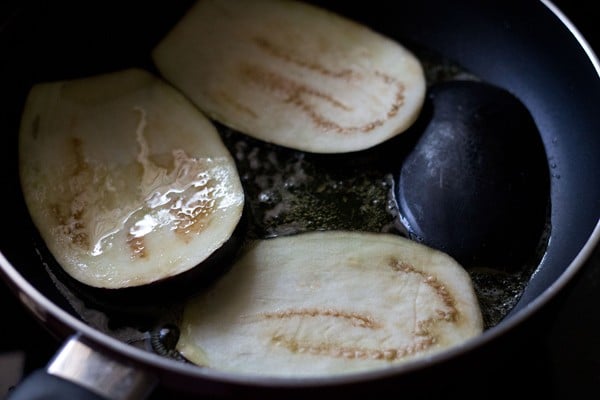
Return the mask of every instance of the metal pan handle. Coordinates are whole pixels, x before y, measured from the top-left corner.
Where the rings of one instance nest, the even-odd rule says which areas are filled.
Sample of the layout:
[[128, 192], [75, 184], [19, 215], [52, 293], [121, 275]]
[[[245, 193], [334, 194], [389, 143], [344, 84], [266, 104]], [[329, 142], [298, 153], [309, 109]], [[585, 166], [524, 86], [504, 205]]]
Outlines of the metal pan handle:
[[46, 368], [37, 370], [30, 374], [16, 387], [11, 392], [7, 400], [55, 399], [128, 400], [146, 399], [157, 385], [158, 379], [149, 373], [117, 361], [86, 344], [84, 338], [77, 334], [69, 338], [49, 363]]

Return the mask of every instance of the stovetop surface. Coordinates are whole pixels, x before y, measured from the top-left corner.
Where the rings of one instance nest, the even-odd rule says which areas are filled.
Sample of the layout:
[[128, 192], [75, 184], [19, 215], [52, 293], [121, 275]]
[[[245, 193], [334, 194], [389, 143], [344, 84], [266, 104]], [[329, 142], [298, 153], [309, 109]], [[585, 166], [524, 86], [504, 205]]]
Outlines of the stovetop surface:
[[[485, 352], [481, 357], [494, 357], [493, 363], [487, 358], [483, 369], [463, 371], [456, 375], [464, 377], [450, 383], [441, 377], [439, 382], [431, 382], [429, 386], [418, 393], [404, 393], [412, 398], [423, 398], [424, 393], [433, 393], [443, 395], [480, 395], [484, 398], [503, 398], [520, 394], [536, 394], [538, 398], [556, 399], [596, 397], [600, 391], [600, 337], [596, 328], [600, 325], [600, 249], [597, 249], [583, 268], [555, 299], [504, 341], [510, 341], [509, 351]], [[3, 315], [0, 331], [0, 396], [4, 396], [15, 383], [32, 371], [45, 366], [61, 345], [41, 324], [30, 315], [4, 285], [0, 285], [0, 304]], [[600, 33], [595, 25], [600, 19], [600, 13], [589, 9], [589, 2], [565, 0], [554, 2], [571, 20], [600, 56]], [[155, 399], [170, 398], [168, 391], [159, 388], [150, 398]], [[436, 384], [444, 386], [435, 389]]]

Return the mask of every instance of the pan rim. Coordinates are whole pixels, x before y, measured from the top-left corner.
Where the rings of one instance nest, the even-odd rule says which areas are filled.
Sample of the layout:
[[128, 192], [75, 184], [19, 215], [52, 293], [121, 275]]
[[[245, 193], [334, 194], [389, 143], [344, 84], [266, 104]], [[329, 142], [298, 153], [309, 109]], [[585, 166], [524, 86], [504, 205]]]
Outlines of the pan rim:
[[[431, 356], [388, 368], [371, 371], [335, 376], [292, 378], [267, 377], [243, 374], [238, 374], [189, 366], [131, 346], [95, 329], [67, 312], [51, 301], [26, 280], [0, 250], [0, 266], [8, 282], [18, 294], [19, 298], [35, 316], [43, 321], [50, 315], [60, 321], [73, 330], [92, 340], [103, 348], [124, 356], [141, 365], [166, 370], [194, 378], [213, 380], [225, 383], [235, 383], [255, 386], [288, 387], [335, 385], [368, 381], [375, 379], [401, 375], [449, 360], [460, 354], [470, 351], [492, 341], [523, 322], [535, 313], [568, 284], [583, 266], [600, 243], [600, 218], [588, 239], [570, 263], [555, 281], [542, 293], [524, 308], [505, 320], [462, 345]], [[600, 78], [600, 61], [587, 41], [575, 26], [551, 0], [540, 0], [568, 29], [583, 48]]]
[[4, 274], [18, 292], [19, 300], [27, 307], [30, 312], [42, 322], [46, 321], [49, 315], [63, 323], [71, 329], [73, 335], [77, 334], [92, 341], [106, 351], [112, 352], [137, 364], [142, 368], [166, 370], [192, 378], [255, 386], [288, 388], [328, 386], [363, 382], [402, 375], [450, 360], [459, 355], [473, 350], [501, 336], [527, 320], [566, 286], [583, 266], [600, 243], [600, 219], [588, 240], [560, 277], [526, 307], [490, 329], [460, 345], [429, 356], [386, 368], [355, 373], [327, 376], [293, 378], [234, 373], [189, 365], [137, 348], [101, 332], [75, 317], [52, 302], [25, 279], [6, 258], [0, 251], [0, 266]]

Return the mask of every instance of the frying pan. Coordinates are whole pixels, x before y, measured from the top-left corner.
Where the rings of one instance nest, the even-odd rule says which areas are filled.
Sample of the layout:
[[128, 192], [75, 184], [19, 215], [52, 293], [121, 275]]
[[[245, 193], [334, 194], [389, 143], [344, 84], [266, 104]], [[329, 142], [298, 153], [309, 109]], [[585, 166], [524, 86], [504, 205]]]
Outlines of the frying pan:
[[[541, 132], [551, 170], [551, 235], [544, 255], [514, 308], [503, 320], [463, 346], [423, 359], [393, 368], [344, 377], [295, 379], [251, 378], [194, 367], [154, 353], [105, 333], [105, 326], [81, 318], [81, 310], [75, 310], [41, 257], [34, 229], [22, 198], [18, 179], [17, 138], [21, 111], [28, 89], [37, 82], [80, 77], [131, 66], [150, 68], [149, 51], [191, 4], [187, 1], [173, 1], [165, 4], [102, 2], [38, 2], [20, 3], [1, 27], [0, 44], [2, 51], [2, 114], [3, 142], [1, 162], [4, 179], [3, 207], [8, 213], [1, 234], [0, 272], [5, 282], [32, 314], [64, 344], [46, 371], [39, 371], [26, 379], [14, 392], [14, 398], [28, 398], [41, 387], [48, 397], [56, 390], [64, 398], [146, 398], [157, 387], [165, 387], [184, 396], [304, 397], [312, 394], [362, 396], [368, 394], [433, 393], [432, 385], [420, 386], [434, 379], [441, 384], [469, 385], [469, 369], [488, 367], [469, 355], [481, 352], [500, 342], [548, 306], [580, 269], [600, 241], [600, 117], [596, 109], [600, 101], [599, 61], [585, 42], [553, 4], [546, 1], [444, 1], [422, 0], [397, 6], [395, 2], [369, 2], [368, 7], [323, 1], [318, 3], [344, 14], [404, 43], [434, 50], [485, 80], [505, 88], [519, 97], [531, 112]], [[78, 384], [55, 376], [64, 372], [77, 377]]]

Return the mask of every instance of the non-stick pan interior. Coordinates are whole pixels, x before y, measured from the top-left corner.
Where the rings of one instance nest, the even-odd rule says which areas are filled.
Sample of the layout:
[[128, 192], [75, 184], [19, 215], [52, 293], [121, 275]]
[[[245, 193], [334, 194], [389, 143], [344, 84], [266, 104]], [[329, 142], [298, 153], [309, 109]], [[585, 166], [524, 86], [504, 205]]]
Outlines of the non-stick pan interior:
[[[598, 221], [599, 213], [598, 173], [599, 162], [597, 153], [599, 148], [598, 118], [594, 117], [594, 104], [600, 95], [598, 73], [579, 43], [574, 40], [572, 35], [541, 2], [520, 2], [516, 8], [504, 7], [502, 2], [493, 2], [484, 6], [471, 0], [455, 5], [444, 5], [443, 10], [426, 2], [419, 2], [417, 15], [426, 16], [427, 24], [422, 24], [422, 18], [407, 18], [401, 30], [419, 42], [429, 44], [491, 82], [507, 88], [518, 96], [530, 109], [540, 129], [546, 148], [551, 174], [551, 221], [552, 229], [549, 246], [537, 274], [532, 278], [515, 311], [528, 304], [550, 287], [561, 275], [590, 236]], [[519, 221], [515, 221], [515, 230], [519, 230]]]
[[[346, 15], [406, 44], [428, 48], [461, 65], [481, 78], [510, 90], [527, 105], [540, 129], [546, 148], [551, 176], [551, 233], [546, 253], [513, 312], [517, 315], [559, 280], [590, 238], [600, 215], [600, 134], [600, 121], [596, 109], [600, 101], [600, 78], [589, 57], [564, 24], [542, 2], [483, 2], [473, 1], [445, 2], [425, 0], [403, 4], [399, 13], [395, 2], [344, 3], [329, 1], [317, 2]], [[1, 120], [4, 141], [1, 160], [5, 185], [3, 203], [7, 217], [1, 231], [1, 252], [27, 281], [52, 301], [74, 314], [40, 263], [40, 258], [32, 242], [33, 227], [22, 199], [18, 178], [17, 137], [21, 110], [28, 90], [33, 83], [79, 77], [135, 66], [151, 69], [150, 50], [186, 10], [191, 1], [151, 2], [31, 2], [18, 9], [0, 29], [0, 44], [4, 58], [2, 63]], [[520, 230], [520, 221], [514, 220], [514, 230]]]

